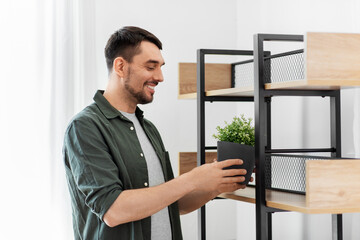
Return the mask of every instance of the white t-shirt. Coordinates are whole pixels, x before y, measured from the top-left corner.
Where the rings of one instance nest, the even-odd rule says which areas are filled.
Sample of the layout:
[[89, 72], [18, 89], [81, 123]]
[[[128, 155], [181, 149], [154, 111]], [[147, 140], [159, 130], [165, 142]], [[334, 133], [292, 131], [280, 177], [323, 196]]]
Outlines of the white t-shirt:
[[[151, 143], [139, 122], [134, 112], [133, 114], [120, 111], [125, 117], [132, 121], [143, 152], [147, 165], [148, 171], [149, 183], [149, 187], [156, 186], [161, 184], [165, 182], [163, 173], [160, 161]], [[172, 239], [171, 227], [169, 213], [168, 208], [166, 207], [158, 212], [151, 216], [151, 239], [158, 240], [168, 240]]]

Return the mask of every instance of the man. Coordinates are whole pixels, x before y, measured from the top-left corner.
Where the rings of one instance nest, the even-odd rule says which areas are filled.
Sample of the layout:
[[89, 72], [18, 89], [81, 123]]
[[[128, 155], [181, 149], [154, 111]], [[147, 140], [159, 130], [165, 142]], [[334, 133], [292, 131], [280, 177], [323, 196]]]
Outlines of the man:
[[73, 118], [66, 131], [64, 145], [64, 159], [68, 184], [72, 201], [74, 234], [76, 239], [134, 239], [138, 240], [147, 239], [159, 240], [182, 239], [179, 215], [193, 211], [223, 192], [233, 191], [245, 187], [238, 183], [244, 181], [243, 175], [247, 172], [243, 169], [223, 170], [224, 167], [243, 163], [240, 159], [234, 159], [206, 164], [174, 179], [168, 155], [158, 132], [152, 123], [144, 118], [142, 112], [136, 105], [152, 102], [156, 86], [164, 80], [161, 68], [165, 63], [161, 53], [162, 45], [158, 38], [144, 29], [133, 27], [124, 27], [111, 36], [105, 49], [105, 53], [109, 75], [108, 83], [105, 91], [98, 91], [94, 98], [95, 102], [86, 108]]

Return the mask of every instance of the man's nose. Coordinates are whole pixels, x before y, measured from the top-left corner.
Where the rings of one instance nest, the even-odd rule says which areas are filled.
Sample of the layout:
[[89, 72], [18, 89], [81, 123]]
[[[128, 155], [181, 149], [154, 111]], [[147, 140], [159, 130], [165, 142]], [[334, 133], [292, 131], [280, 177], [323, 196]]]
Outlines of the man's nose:
[[154, 75], [154, 80], [161, 82], [165, 81], [164, 80], [163, 74], [161, 69], [160, 69], [156, 71]]

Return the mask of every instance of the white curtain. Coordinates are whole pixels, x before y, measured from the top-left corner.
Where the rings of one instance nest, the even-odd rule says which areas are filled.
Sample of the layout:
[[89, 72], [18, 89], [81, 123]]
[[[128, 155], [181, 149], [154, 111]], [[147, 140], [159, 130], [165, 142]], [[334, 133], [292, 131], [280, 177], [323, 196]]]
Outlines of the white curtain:
[[71, 224], [71, 212], [69, 196], [66, 183], [61, 151], [64, 132], [67, 124], [73, 114], [81, 109], [84, 105], [84, 93], [86, 89], [82, 72], [81, 61], [84, 48], [80, 47], [82, 16], [81, 11], [81, 0], [15, 0], [0, 2], [0, 77], [1, 83], [0, 106], [0, 158], [1, 162], [0, 173], [1, 192], [0, 203], [2, 209], [0, 239], [73, 239]]

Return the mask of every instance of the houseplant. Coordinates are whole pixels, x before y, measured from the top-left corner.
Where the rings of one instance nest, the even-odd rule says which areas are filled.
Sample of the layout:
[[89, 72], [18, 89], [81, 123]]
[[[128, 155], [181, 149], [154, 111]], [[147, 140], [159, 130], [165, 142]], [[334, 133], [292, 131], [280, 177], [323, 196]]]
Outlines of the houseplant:
[[240, 115], [240, 117], [234, 116], [232, 123], [225, 122], [225, 127], [221, 128], [220, 126], [216, 126], [217, 134], [213, 134], [214, 138], [218, 139], [217, 146], [217, 155], [218, 161], [222, 161], [227, 159], [231, 159], [238, 158], [243, 160], [243, 165], [235, 165], [228, 168], [239, 168], [246, 169], [247, 173], [245, 176], [245, 181], [241, 184], [247, 184], [249, 181], [255, 165], [255, 151], [254, 147], [255, 143], [255, 129], [252, 125], [252, 118], [245, 118], [244, 115]]

